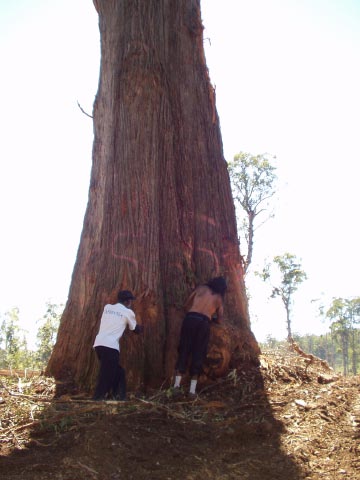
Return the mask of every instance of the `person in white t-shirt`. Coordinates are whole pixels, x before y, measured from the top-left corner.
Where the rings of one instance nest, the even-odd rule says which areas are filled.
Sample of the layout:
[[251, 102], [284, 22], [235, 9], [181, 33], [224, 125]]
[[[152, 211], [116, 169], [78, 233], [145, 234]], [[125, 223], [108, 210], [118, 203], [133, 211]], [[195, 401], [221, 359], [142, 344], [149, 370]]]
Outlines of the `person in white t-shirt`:
[[109, 304], [105, 305], [101, 319], [99, 330], [93, 346], [95, 350], [100, 363], [100, 367], [95, 392], [92, 400], [100, 401], [107, 399], [126, 400], [126, 376], [124, 368], [122, 368], [119, 362], [120, 354], [120, 346], [119, 342], [127, 326], [136, 333], [142, 333], [143, 327], [137, 324], [135, 315], [131, 307], [132, 302], [135, 298], [131, 292], [127, 290], [121, 290], [118, 294], [118, 301], [115, 305]]

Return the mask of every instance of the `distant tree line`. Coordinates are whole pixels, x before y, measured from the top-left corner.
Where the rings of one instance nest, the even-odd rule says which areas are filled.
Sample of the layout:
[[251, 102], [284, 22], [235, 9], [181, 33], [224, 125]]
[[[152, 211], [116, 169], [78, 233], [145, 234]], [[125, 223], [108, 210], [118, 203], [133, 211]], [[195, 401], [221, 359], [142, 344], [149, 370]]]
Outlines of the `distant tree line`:
[[[304, 335], [293, 333], [292, 338], [306, 353], [312, 354], [325, 361], [337, 372], [346, 376], [359, 374], [360, 370], [360, 297], [350, 298], [334, 298], [328, 308], [321, 306], [319, 310], [324, 319], [330, 321], [330, 328], [328, 333], [321, 335], [308, 334]], [[64, 306], [51, 303], [47, 303], [44, 315], [38, 321], [38, 328], [36, 336], [36, 349], [28, 349], [27, 332], [19, 326], [19, 309], [15, 307], [0, 317], [0, 369], [36, 369], [43, 370], [46, 366], [55, 342], [62, 312]], [[259, 345], [264, 351], [288, 347], [288, 340], [279, 340], [270, 335]]]
[[20, 327], [19, 314], [19, 310], [16, 306], [4, 314], [0, 316], [0, 369], [37, 369], [41, 370], [45, 368], [56, 340], [57, 333], [63, 308], [63, 305], [59, 305], [47, 302], [46, 306], [46, 310], [42, 318], [37, 321], [39, 325], [36, 335], [36, 349], [28, 349], [27, 332]]
[[[314, 355], [327, 362], [336, 372], [341, 373], [345, 376], [350, 375], [357, 375], [360, 371], [360, 297], [350, 299], [338, 298], [334, 298], [329, 308], [321, 307], [320, 312], [326, 319], [330, 320], [330, 332], [323, 335], [317, 335], [309, 334], [305, 335], [293, 334], [293, 340], [306, 352]], [[285, 340], [280, 341], [269, 335], [264, 343], [259, 344], [264, 351], [288, 346]]]

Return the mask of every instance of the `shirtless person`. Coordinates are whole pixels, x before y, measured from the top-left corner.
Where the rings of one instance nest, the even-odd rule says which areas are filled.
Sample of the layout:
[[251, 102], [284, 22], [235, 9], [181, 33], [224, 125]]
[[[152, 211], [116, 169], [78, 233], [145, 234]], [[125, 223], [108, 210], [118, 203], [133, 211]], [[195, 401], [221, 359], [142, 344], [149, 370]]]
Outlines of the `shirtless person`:
[[220, 323], [223, 317], [223, 300], [227, 287], [226, 280], [222, 277], [217, 277], [210, 280], [207, 284], [198, 286], [186, 302], [185, 308], [187, 312], [182, 325], [178, 350], [178, 358], [175, 369], [175, 379], [174, 388], [180, 388], [182, 374], [186, 373], [188, 356], [192, 356], [189, 372], [191, 377], [190, 390], [190, 395], [195, 395], [198, 376], [202, 371], [202, 366], [206, 356], [210, 333], [210, 322], [213, 316], [216, 315], [216, 322]]

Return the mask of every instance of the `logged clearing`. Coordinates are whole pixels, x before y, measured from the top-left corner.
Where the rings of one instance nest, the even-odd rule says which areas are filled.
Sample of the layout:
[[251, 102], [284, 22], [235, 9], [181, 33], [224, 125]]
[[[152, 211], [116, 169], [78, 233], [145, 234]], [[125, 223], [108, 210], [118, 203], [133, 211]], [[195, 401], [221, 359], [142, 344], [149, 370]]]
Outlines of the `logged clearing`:
[[129, 395], [130, 400], [126, 402], [91, 402], [80, 394], [55, 398], [55, 383], [53, 379], [40, 376], [19, 379], [15, 376], [0, 376], [0, 479], [5, 480], [85, 479], [102, 480], [171, 480], [175, 479], [196, 480], [210, 479], [223, 480], [233, 479], [274, 480], [320, 479], [325, 480], [360, 479], [360, 377], [338, 377], [322, 363], [285, 351], [262, 353], [260, 367], [245, 371], [233, 370], [227, 377], [201, 387], [197, 399], [190, 399], [185, 395], [173, 398], [167, 389]]

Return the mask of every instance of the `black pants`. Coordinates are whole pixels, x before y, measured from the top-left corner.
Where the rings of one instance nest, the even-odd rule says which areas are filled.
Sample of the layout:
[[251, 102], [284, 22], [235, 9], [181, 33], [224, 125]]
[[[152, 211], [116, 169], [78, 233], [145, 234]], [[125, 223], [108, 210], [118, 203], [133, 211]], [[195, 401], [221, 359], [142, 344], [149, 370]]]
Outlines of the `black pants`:
[[114, 349], [103, 346], [94, 347], [100, 363], [100, 368], [97, 383], [93, 399], [102, 399], [112, 394], [116, 399], [125, 399], [126, 393], [126, 379], [125, 370], [119, 365], [119, 350]]
[[210, 322], [208, 317], [202, 314], [195, 312], [189, 312], [185, 317], [182, 325], [178, 350], [178, 358], [175, 369], [181, 373], [185, 373], [187, 368], [188, 357], [191, 355], [191, 362], [189, 372], [191, 376], [201, 374], [203, 363], [206, 357], [210, 333]]

